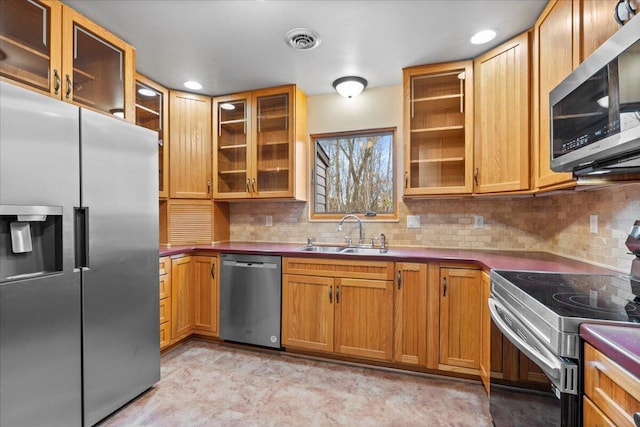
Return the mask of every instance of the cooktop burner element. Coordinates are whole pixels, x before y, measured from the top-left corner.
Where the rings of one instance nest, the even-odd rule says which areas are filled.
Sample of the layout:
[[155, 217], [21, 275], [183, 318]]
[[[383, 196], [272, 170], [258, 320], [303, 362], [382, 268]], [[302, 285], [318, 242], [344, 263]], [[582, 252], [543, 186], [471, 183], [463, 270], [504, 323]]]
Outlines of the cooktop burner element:
[[531, 272], [512, 271], [500, 271], [499, 274], [521, 290], [560, 316], [567, 317], [611, 321], [616, 321], [640, 323], [640, 283], [626, 276], [561, 273]]

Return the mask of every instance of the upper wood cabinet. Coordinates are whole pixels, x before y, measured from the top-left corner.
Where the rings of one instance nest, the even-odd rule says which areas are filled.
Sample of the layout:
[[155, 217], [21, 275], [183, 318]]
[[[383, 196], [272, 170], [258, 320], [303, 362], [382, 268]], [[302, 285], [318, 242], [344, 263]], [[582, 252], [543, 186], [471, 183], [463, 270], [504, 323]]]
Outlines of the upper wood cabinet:
[[135, 106], [135, 124], [157, 132], [158, 136], [158, 162], [159, 198], [167, 198], [169, 195], [168, 189], [169, 185], [168, 179], [169, 173], [169, 152], [168, 147], [169, 143], [168, 120], [168, 105], [169, 93], [167, 89], [153, 81], [140, 74], [136, 74], [136, 81]]
[[403, 69], [404, 113], [404, 197], [429, 195], [471, 193], [473, 189], [472, 177], [473, 169], [473, 63], [468, 61], [454, 63], [438, 64]]
[[170, 161], [169, 193], [171, 198], [211, 199], [211, 98], [189, 93], [170, 91], [169, 97], [170, 151], [169, 163]]
[[135, 121], [134, 106], [134, 86], [135, 52], [133, 47], [60, 2], [51, 0], [14, 0], [0, 2], [0, 75], [20, 85], [81, 106], [109, 114], [115, 114], [131, 122]]
[[533, 71], [533, 109], [534, 179], [536, 189], [550, 189], [575, 185], [571, 173], [557, 173], [550, 170], [550, 116], [549, 93], [559, 83], [601, 44], [613, 34], [618, 28], [612, 16], [616, 0], [597, 1], [583, 0], [551, 0], [536, 22], [534, 28]]
[[527, 32], [504, 44], [474, 59], [475, 94], [474, 193], [494, 193], [526, 190], [530, 189], [530, 160], [529, 59], [529, 33]]
[[213, 197], [217, 199], [230, 199], [265, 198], [306, 200], [308, 187], [306, 169], [307, 162], [306, 95], [293, 85], [279, 87], [213, 98], [214, 148], [213, 154], [214, 186]]

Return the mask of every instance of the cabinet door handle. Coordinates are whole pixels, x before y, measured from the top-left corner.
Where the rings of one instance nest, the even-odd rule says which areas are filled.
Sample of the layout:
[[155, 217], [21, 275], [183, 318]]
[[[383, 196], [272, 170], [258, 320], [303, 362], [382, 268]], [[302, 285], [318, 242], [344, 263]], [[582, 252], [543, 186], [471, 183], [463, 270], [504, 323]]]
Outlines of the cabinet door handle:
[[215, 264], [212, 264], [211, 267], [210, 272], [213, 279], [215, 279]]
[[339, 291], [340, 287], [338, 284], [336, 287], [336, 304], [339, 304]]
[[57, 69], [54, 69], [54, 94], [58, 94], [61, 87], [61, 81], [60, 76]]
[[250, 180], [251, 179], [247, 178], [246, 187], [246, 192], [249, 193], [251, 192], [250, 187]]
[[397, 277], [398, 286], [398, 290], [402, 289], [401, 288], [401, 284], [402, 278], [401, 272], [402, 271], [398, 270]]
[[404, 182], [405, 185], [403, 186], [406, 188], [408, 188], [408, 171], [405, 171]]
[[211, 180], [209, 179], [207, 179], [207, 193], [208, 195], [211, 191]]
[[474, 181], [476, 186], [480, 185], [479, 184], [478, 175], [479, 177], [479, 168], [475, 168], [474, 173]]
[[443, 297], [446, 297], [447, 287], [447, 278], [445, 278], [447, 277], [443, 278]]
[[329, 286], [329, 293], [328, 291], [329, 297], [329, 303], [332, 304], [332, 286]]
[[255, 193], [256, 191], [255, 185], [256, 183], [256, 179], [254, 178], [252, 178], [251, 183], [252, 192]]
[[66, 84], [67, 88], [66, 89], [65, 96], [68, 100], [69, 99], [72, 91], [72, 84], [71, 79], [69, 74], [66, 74]]

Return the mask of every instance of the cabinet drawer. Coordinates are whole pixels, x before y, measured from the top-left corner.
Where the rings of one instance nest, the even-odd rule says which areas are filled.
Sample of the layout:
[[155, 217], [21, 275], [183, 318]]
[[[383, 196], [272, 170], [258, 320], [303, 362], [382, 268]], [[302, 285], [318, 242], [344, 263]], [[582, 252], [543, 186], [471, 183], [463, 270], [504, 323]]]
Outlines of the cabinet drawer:
[[294, 274], [329, 277], [337, 277], [363, 279], [394, 280], [394, 263], [381, 261], [365, 261], [333, 259], [301, 258], [283, 258], [283, 273]]
[[583, 426], [613, 427], [616, 427], [614, 423], [605, 416], [604, 414], [588, 397], [584, 396], [583, 399]]
[[168, 275], [171, 273], [171, 258], [169, 257], [161, 257], [159, 260], [159, 276]]
[[161, 324], [160, 327], [160, 347], [161, 349], [165, 347], [169, 344], [170, 344], [170, 323], [166, 322], [168, 323]]
[[165, 299], [160, 300], [160, 316], [159, 320], [160, 324], [163, 324], [169, 321], [170, 317], [171, 309], [170, 299], [169, 298], [165, 298]]
[[584, 350], [585, 360], [585, 393], [589, 398], [616, 426], [634, 426], [633, 414], [640, 409], [640, 380], [593, 347], [586, 343]]
[[171, 276], [169, 275], [163, 275], [165, 276], [160, 276], [159, 281], [159, 298], [162, 299], [169, 297], [171, 293]]

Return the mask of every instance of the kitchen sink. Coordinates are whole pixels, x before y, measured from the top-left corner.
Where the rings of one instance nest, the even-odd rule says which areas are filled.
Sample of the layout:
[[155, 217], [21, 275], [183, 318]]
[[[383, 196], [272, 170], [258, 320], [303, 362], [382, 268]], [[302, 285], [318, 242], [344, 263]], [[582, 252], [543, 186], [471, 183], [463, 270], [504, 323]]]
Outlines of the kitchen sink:
[[388, 249], [374, 248], [347, 247], [341, 250], [340, 253], [346, 254], [369, 255], [385, 255], [389, 254]]
[[349, 247], [339, 246], [304, 246], [296, 249], [296, 251], [304, 252], [327, 253], [353, 254], [358, 255], [384, 255], [388, 254], [388, 249], [372, 248]]
[[305, 252], [311, 252], [332, 253], [337, 253], [342, 252], [340, 251], [346, 248], [342, 246], [305, 246], [303, 247], [297, 248], [296, 251]]

